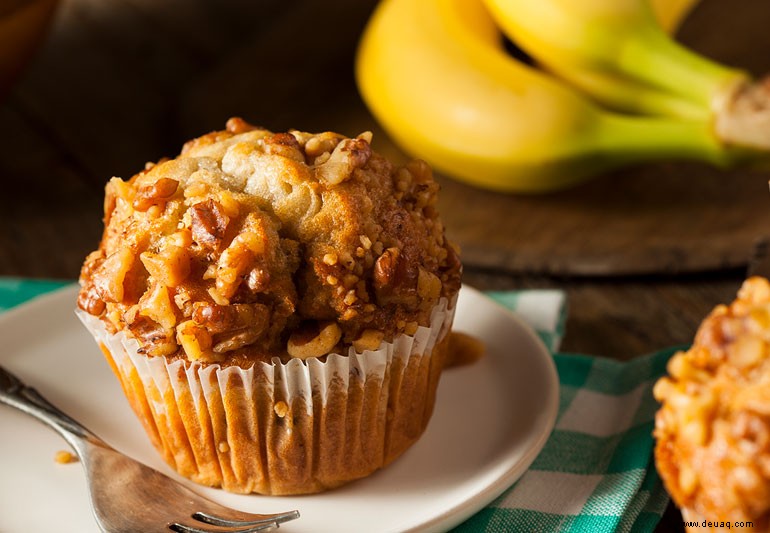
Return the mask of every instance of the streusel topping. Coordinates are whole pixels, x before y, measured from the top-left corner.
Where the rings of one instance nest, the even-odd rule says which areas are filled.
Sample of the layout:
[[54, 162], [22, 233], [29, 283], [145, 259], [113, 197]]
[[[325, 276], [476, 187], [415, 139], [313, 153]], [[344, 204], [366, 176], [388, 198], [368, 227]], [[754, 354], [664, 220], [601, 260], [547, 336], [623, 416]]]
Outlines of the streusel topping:
[[128, 331], [148, 355], [245, 365], [257, 360], [317, 357], [352, 346], [357, 350], [376, 349], [382, 341], [429, 324], [431, 311], [442, 296], [450, 299], [459, 291], [461, 268], [455, 247], [447, 240], [436, 207], [438, 187], [427, 164], [415, 160], [398, 169], [371, 149], [371, 133], [349, 138], [330, 132], [315, 134], [296, 131], [273, 133], [232, 118], [226, 128], [186, 143], [179, 157], [153, 164], [127, 181], [114, 177], [106, 186], [104, 232], [99, 248], [87, 257], [81, 273], [78, 307], [103, 319], [112, 331]]

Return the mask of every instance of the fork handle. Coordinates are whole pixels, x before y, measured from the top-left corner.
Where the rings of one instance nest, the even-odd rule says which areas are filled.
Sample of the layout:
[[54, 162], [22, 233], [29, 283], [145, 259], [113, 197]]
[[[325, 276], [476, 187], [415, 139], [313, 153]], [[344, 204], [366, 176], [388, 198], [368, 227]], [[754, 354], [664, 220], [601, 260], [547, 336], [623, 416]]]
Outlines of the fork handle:
[[13, 407], [37, 419], [55, 430], [70, 443], [79, 455], [86, 441], [98, 445], [109, 448], [107, 444], [87, 428], [49, 402], [35, 389], [26, 385], [16, 376], [0, 365], [0, 403]]

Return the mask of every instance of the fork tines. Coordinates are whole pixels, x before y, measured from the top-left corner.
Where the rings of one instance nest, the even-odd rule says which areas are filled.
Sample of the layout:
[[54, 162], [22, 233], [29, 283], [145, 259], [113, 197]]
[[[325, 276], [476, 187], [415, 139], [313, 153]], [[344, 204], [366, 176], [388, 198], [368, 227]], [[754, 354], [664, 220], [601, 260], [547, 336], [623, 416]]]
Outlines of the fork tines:
[[207, 526], [191, 525], [179, 523], [174, 523], [169, 525], [169, 529], [178, 533], [251, 533], [269, 530], [269, 529], [278, 528], [280, 524], [300, 517], [297, 510], [280, 514], [270, 515], [260, 520], [248, 521], [234, 520], [218, 517], [207, 513], [195, 512], [191, 518]]

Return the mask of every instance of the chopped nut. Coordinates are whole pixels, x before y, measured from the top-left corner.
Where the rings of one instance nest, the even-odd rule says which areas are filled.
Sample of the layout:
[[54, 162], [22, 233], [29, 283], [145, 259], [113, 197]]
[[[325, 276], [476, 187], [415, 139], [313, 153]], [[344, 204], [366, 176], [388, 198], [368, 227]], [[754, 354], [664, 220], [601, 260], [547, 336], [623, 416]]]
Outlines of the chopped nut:
[[355, 260], [349, 252], [345, 251], [338, 255], [338, 260], [347, 270], [352, 270], [355, 265]]
[[301, 147], [296, 137], [290, 133], [276, 133], [263, 139], [265, 153], [269, 154], [278, 155], [297, 162], [304, 163], [305, 157]]
[[288, 405], [283, 401], [279, 401], [275, 403], [274, 407], [274, 411], [276, 415], [280, 418], [284, 418], [288, 412]]
[[202, 275], [202, 279], [205, 280], [215, 279], [216, 278], [217, 270], [217, 265], [212, 263], [208, 265], [206, 269]]
[[[219, 259], [216, 277], [216, 290], [221, 298], [228, 299], [234, 295], [243, 279], [244, 275], [259, 265], [255, 259], [263, 253], [267, 247], [267, 234], [263, 220], [257, 218], [250, 213], [246, 223], [249, 229], [245, 229], [235, 237], [228, 247], [223, 251]], [[255, 278], [253, 282], [259, 282]]]
[[758, 364], [762, 361], [766, 360], [767, 356], [765, 344], [761, 338], [752, 336], [743, 336], [736, 340], [732, 346], [729, 353], [731, 362], [740, 368], [746, 368], [754, 366]]
[[133, 336], [139, 341], [141, 346], [140, 352], [155, 356], [161, 356], [173, 354], [178, 350], [178, 345], [176, 341], [173, 328], [165, 328], [155, 321], [145, 316], [140, 315], [136, 315], [134, 320], [127, 326]]
[[207, 292], [214, 302], [219, 305], [225, 306], [230, 304], [229, 298], [222, 295], [216, 287], [210, 287]]
[[359, 281], [359, 277], [353, 274], [345, 274], [343, 277], [343, 285], [346, 289], [350, 289], [357, 285]]
[[346, 305], [350, 306], [354, 304], [358, 299], [355, 290], [350, 290], [348, 292], [343, 300]]
[[230, 447], [226, 441], [222, 441], [218, 443], [217, 448], [220, 453], [226, 453], [230, 451]]
[[384, 334], [382, 331], [371, 329], [366, 329], [360, 334], [359, 338], [353, 341], [352, 344], [357, 353], [361, 353], [367, 350], [374, 350], [378, 349], [384, 338]]
[[173, 328], [176, 324], [175, 306], [173, 305], [166, 286], [162, 284], [157, 284], [151, 292], [146, 293], [144, 297], [140, 301], [139, 314], [150, 318], [159, 324], [164, 328]]
[[336, 253], [328, 253], [323, 256], [323, 262], [328, 265], [332, 266], [336, 265], [338, 261], [338, 257]]
[[81, 291], [78, 295], [77, 306], [92, 315], [97, 316], [101, 315], [104, 311], [106, 307], [106, 303], [101, 298], [93, 287], [86, 291]]
[[220, 191], [218, 196], [219, 202], [224, 210], [225, 214], [231, 218], [234, 218], [238, 216], [240, 211], [240, 205], [238, 201], [233, 197], [232, 193], [226, 190]]
[[241, 347], [250, 345], [256, 341], [260, 336], [264, 328], [256, 327], [252, 327], [232, 332], [226, 335], [224, 339], [218, 341], [213, 347], [213, 351], [217, 353], [223, 353], [241, 348]]
[[318, 323], [306, 324], [302, 327], [291, 334], [287, 346], [287, 350], [290, 356], [297, 358], [304, 359], [311, 357], [319, 357], [327, 354], [331, 352], [340, 340], [342, 332], [338, 324], [334, 322]]
[[223, 241], [230, 219], [221, 204], [211, 199], [197, 203], [190, 208], [192, 236], [193, 240], [199, 244], [214, 249], [219, 249]]
[[259, 267], [257, 268], [253, 268], [246, 277], [246, 282], [249, 289], [256, 293], [257, 292], [263, 292], [268, 290], [271, 276], [268, 270]]
[[357, 310], [353, 308], [349, 308], [345, 310], [340, 318], [344, 321], [347, 321], [355, 319], [359, 314]]
[[335, 133], [330, 132], [326, 132], [311, 137], [305, 141], [305, 152], [309, 158], [315, 158], [325, 153], [330, 154], [343, 138], [343, 137]]
[[184, 197], [188, 198], [206, 195], [209, 189], [207, 184], [202, 182], [195, 182], [190, 184], [185, 188], [184, 193]]
[[322, 165], [328, 161], [332, 153], [328, 152], [323, 152], [322, 154], [316, 157], [313, 161], [313, 165], [318, 166]]
[[106, 228], [109, 224], [113, 214], [118, 204], [118, 198], [122, 201], [124, 205], [131, 206], [136, 192], [133, 186], [117, 177], [113, 177], [108, 183], [105, 188], [104, 211], [104, 223]]
[[257, 303], [247, 304], [218, 305], [199, 302], [195, 304], [192, 317], [196, 324], [206, 328], [209, 333], [215, 335], [213, 352], [222, 353], [240, 348], [255, 342], [268, 327], [270, 315], [270, 310], [267, 306]]
[[177, 326], [176, 331], [177, 340], [184, 350], [188, 358], [192, 361], [200, 359], [207, 359], [211, 347], [212, 341], [211, 337], [204, 327], [197, 325], [194, 321], [190, 320], [182, 323]]
[[336, 146], [327, 161], [315, 167], [316, 175], [319, 180], [329, 185], [337, 185], [350, 178], [354, 170], [365, 166], [371, 156], [372, 151], [369, 144], [364, 138], [359, 139], [345, 139]]
[[375, 288], [383, 288], [393, 283], [395, 278], [399, 255], [399, 249], [391, 247], [385, 250], [376, 261], [374, 267], [374, 284]]
[[239, 233], [233, 241], [232, 246], [241, 246], [247, 249], [254, 254], [263, 254], [266, 247], [264, 235], [253, 231], [244, 231]]
[[140, 260], [150, 275], [159, 283], [170, 287], [174, 287], [178, 286], [185, 281], [190, 272], [190, 253], [187, 247], [169, 244], [165, 247], [157, 254], [150, 252], [143, 252], [140, 256]]
[[425, 300], [434, 301], [438, 299], [441, 293], [442, 284], [439, 278], [434, 274], [420, 267], [418, 272], [417, 291], [419, 296]]
[[170, 178], [161, 178], [149, 185], [140, 188], [137, 192], [132, 205], [138, 211], [146, 211], [153, 206], [164, 206], [167, 201], [176, 193], [179, 184], [178, 181]]
[[194, 305], [193, 320], [198, 324], [204, 326], [212, 333], [219, 333], [247, 328], [257, 328], [263, 330], [267, 325], [270, 313], [270, 309], [265, 305], [257, 303], [245, 304], [219, 305], [199, 302]]
[[93, 284], [102, 299], [109, 302], [117, 303], [122, 301], [125, 293], [124, 288], [124, 283], [127, 274], [133, 266], [135, 260], [135, 256], [132, 250], [127, 247], [123, 247], [105, 259], [99, 268], [93, 273]]

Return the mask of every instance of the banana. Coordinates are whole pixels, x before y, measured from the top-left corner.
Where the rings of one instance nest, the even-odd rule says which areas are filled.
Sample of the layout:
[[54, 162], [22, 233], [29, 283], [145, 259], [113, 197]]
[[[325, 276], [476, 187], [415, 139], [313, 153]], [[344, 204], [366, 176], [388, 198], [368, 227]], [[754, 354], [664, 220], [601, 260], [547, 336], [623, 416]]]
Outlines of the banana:
[[[666, 158], [693, 158], [725, 167], [744, 157], [743, 151], [725, 148], [714, 136], [709, 121], [627, 116], [604, 111], [582, 94], [538, 70], [518, 62], [505, 53], [496, 23], [480, 0], [382, 0], [364, 31], [356, 57], [356, 80], [365, 103], [392, 138], [411, 155], [425, 160], [441, 172], [474, 185], [505, 192], [544, 192], [562, 188], [614, 167], [641, 161]], [[596, 5], [599, 0], [581, 0]], [[534, 7], [545, 1], [530, 2]]]
[[[646, 114], [677, 117], [688, 119], [705, 119], [711, 114], [710, 110], [673, 95], [669, 95], [646, 84], [640, 84], [620, 76], [599, 70], [590, 70], [570, 63], [549, 48], [542, 47], [537, 49], [536, 53], [541, 62], [546, 58], [544, 63], [551, 66], [550, 70], [561, 78], [581, 89], [604, 106], [617, 111], [636, 114]], [[657, 21], [663, 30], [670, 34], [674, 34], [683, 21], [699, 2], [699, 0], [648, 0]]]
[[[705, 119], [711, 117], [739, 85], [745, 83], [748, 77], [744, 72], [715, 63], [689, 50], [672, 39], [655, 20], [655, 14], [647, 0], [506, 0], [485, 0], [486, 5], [502, 28], [515, 42], [549, 69], [611, 107], [630, 112]], [[634, 101], [634, 93], [638, 89], [663, 93], [679, 104], [665, 107], [650, 105], [644, 100]], [[659, 17], [670, 24], [673, 11], [659, 11]], [[618, 86], [596, 82], [604, 78], [618, 81]], [[686, 3], [677, 0], [671, 4], [686, 8]], [[659, 10], [664, 0], [655, 2]]]
[[660, 26], [669, 34], [674, 34], [684, 20], [698, 4], [700, 0], [648, 0], [653, 10], [656, 19]]

